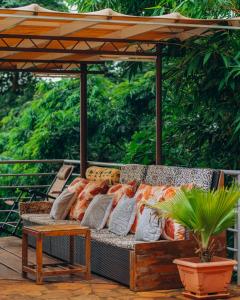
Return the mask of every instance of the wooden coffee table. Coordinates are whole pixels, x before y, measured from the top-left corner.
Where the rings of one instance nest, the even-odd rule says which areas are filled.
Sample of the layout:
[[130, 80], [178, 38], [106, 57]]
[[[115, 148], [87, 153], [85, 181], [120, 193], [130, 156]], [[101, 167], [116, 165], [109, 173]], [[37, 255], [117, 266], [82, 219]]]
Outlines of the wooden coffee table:
[[[22, 248], [22, 276], [26, 278], [28, 273], [34, 274], [36, 277], [36, 283], [41, 285], [43, 281], [43, 277], [63, 275], [73, 274], [80, 273], [84, 273], [86, 279], [90, 279], [91, 275], [90, 267], [91, 251], [91, 233], [88, 227], [82, 227], [79, 225], [44, 225], [40, 226], [23, 227]], [[43, 264], [43, 241], [44, 237], [60, 237], [63, 236], [69, 236], [69, 262], [58, 263], [56, 264]], [[78, 264], [74, 263], [74, 236], [81, 236], [85, 238], [85, 266]], [[30, 264], [28, 262], [28, 236], [32, 236], [36, 238], [36, 265]]]

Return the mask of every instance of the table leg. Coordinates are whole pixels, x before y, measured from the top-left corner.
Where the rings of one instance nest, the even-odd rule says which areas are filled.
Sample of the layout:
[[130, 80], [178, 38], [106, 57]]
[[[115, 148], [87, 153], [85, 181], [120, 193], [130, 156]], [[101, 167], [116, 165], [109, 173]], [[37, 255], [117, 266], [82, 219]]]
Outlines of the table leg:
[[27, 272], [23, 271], [23, 267], [28, 265], [28, 236], [27, 234], [23, 232], [22, 237], [22, 276], [23, 278], [27, 278]]
[[74, 236], [69, 236], [69, 244], [70, 242], [69, 247], [69, 260], [70, 264], [72, 264], [73, 266], [74, 262], [74, 250], [75, 246], [73, 245], [75, 245]]
[[36, 283], [38, 284], [42, 284], [42, 279], [43, 281], [42, 274], [42, 236], [37, 236], [36, 243], [36, 272], [37, 270], [36, 279]]
[[86, 270], [86, 274], [85, 276], [86, 280], [90, 280], [91, 278], [91, 239], [90, 232], [91, 231], [87, 232], [85, 239], [85, 258]]

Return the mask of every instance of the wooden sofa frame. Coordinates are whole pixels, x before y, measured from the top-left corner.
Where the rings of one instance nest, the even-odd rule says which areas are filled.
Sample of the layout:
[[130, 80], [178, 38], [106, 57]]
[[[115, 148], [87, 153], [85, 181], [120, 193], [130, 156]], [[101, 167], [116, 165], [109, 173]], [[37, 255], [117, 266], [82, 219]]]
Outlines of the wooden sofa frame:
[[[160, 289], [170, 289], [181, 288], [182, 286], [177, 267], [173, 262], [174, 258], [179, 258], [196, 256], [195, 249], [196, 251], [196, 242], [192, 237], [188, 240], [178, 241], [171, 241], [161, 240], [156, 242], [136, 244], [134, 251], [130, 251], [130, 289], [134, 291], [142, 291]], [[226, 237], [225, 233], [215, 238], [216, 248], [216, 255], [226, 257]]]
[[[182, 287], [178, 272], [177, 267], [172, 261], [177, 258], [196, 256], [195, 252], [196, 248], [196, 242], [191, 235], [186, 240], [178, 241], [173, 241], [161, 240], [154, 242], [144, 242], [135, 244], [133, 249], [122, 248], [105, 243], [102, 241], [92, 239], [91, 244], [92, 251], [91, 264], [92, 272], [123, 284], [129, 286], [132, 291], [143, 291], [161, 289], [173, 289]], [[48, 238], [43, 246], [46, 253], [63, 260], [68, 260], [67, 252], [68, 246], [68, 240], [64, 237], [59, 238]], [[45, 202], [45, 207], [40, 207], [40, 203], [22, 203], [20, 208], [22, 213], [49, 213], [52, 204]], [[215, 238], [216, 250], [216, 255], [221, 256], [226, 256], [226, 235], [224, 233]], [[76, 241], [76, 247], [75, 252], [76, 262], [84, 263], [84, 238], [78, 237]], [[224, 182], [222, 172], [219, 172], [217, 181], [215, 181], [215, 188], [222, 186]], [[38, 223], [24, 221], [24, 225], [35, 225]], [[34, 241], [29, 242], [34, 246]]]

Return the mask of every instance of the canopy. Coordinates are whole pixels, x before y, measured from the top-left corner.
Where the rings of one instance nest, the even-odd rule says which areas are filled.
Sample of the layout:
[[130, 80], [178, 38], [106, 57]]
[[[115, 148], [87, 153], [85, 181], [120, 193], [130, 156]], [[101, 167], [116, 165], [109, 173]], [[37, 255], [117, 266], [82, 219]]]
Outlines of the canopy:
[[109, 9], [88, 13], [68, 13], [48, 10], [36, 4], [12, 9], [0, 8], [0, 70], [31, 71], [46, 72], [50, 71], [69, 72], [76, 69], [81, 62], [96, 63], [108, 60], [124, 60], [155, 61], [157, 53], [156, 45], [174, 39], [183, 41], [194, 36], [208, 34], [209, 30], [240, 29], [240, 18], [216, 20], [208, 20], [187, 18], [177, 13], [154, 17], [148, 17], [124, 15]]

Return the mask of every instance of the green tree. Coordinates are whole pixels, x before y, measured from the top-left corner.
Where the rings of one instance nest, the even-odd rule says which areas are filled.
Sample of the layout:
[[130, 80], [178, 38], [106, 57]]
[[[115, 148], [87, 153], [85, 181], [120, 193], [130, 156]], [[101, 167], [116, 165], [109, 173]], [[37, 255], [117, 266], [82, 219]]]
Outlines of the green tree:
[[[44, 0], [37, 0], [33, 2], [39, 5], [49, 9], [63, 11], [67, 11], [67, 7], [64, 2], [64, 0], [50, 0], [52, 1]], [[32, 4], [32, 1], [26, 0], [0, 0], [0, 7], [11, 8], [24, 6]]]
[[119, 12], [127, 14], [138, 15], [160, 15], [177, 11], [187, 16], [197, 18], [232, 17], [233, 14], [238, 14], [240, 9], [240, 0], [171, 0], [145, 0], [141, 1], [135, 0], [128, 1], [130, 0], [97, 0], [99, 1], [91, 0], [66, 0], [71, 5], [77, 6], [79, 12], [88, 11], [100, 10], [108, 7]]
[[[240, 142], [239, 87], [240, 77], [239, 58], [239, 33], [227, 31], [188, 41], [178, 47], [171, 45], [164, 47], [164, 91], [163, 108], [164, 122], [163, 135], [165, 164], [196, 166], [220, 168], [240, 168], [238, 152]], [[140, 74], [138, 69], [130, 82], [122, 68], [114, 66], [112, 76], [105, 78], [96, 76], [89, 79], [89, 151], [91, 160], [145, 163], [154, 163], [155, 141], [154, 110], [154, 88], [155, 76], [153, 64], [145, 64]], [[2, 121], [0, 153], [5, 157], [20, 158], [56, 158], [61, 157], [78, 158], [79, 124], [78, 114], [79, 96], [78, 82], [73, 80], [49, 84], [39, 84], [33, 100], [29, 96], [29, 103], [20, 110], [16, 108]], [[240, 1], [171, 1], [166, 1], [80, 1], [68, 1], [72, 4], [78, 4], [79, 10], [85, 11], [104, 8], [108, 6], [124, 13], [143, 14], [158, 14], [178, 11], [188, 16], [197, 17], [223, 17], [238, 12]], [[24, 94], [19, 101], [25, 101]], [[73, 111], [78, 113], [72, 115]]]
[[[25, 101], [29, 101], [33, 96], [35, 88], [36, 83], [36, 79], [30, 74], [24, 73], [22, 72], [18, 73], [10, 72], [6, 73], [4, 72], [0, 72], [0, 119], [6, 115], [11, 108], [21, 106]], [[55, 10], [66, 11], [67, 7], [63, 0], [55, 0], [51, 1], [45, 0], [37, 0], [34, 2], [46, 8]], [[28, 0], [0, 0], [0, 7], [10, 8], [23, 6], [31, 4], [32, 2]]]

